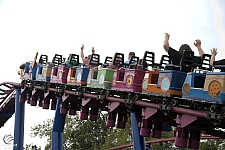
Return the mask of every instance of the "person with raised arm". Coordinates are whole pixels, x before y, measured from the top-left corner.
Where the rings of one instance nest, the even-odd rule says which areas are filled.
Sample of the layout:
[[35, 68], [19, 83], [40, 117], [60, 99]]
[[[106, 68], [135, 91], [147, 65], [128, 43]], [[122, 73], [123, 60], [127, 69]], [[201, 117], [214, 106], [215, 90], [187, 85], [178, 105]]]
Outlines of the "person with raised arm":
[[[210, 66], [214, 67], [216, 65], [224, 65], [225, 67], [225, 59], [217, 60], [216, 62], [215, 58], [218, 52], [217, 53], [217, 48], [213, 47], [215, 48], [211, 49], [211, 53]], [[225, 72], [225, 68], [223, 68], [222, 67], [221, 72]]]
[[[91, 55], [89, 55], [85, 57], [84, 56], [84, 51], [83, 53], [84, 49], [84, 45], [82, 44], [80, 56], [81, 56], [83, 64], [86, 65], [88, 65], [91, 58]], [[95, 51], [93, 46], [92, 49], [92, 54], [95, 54]]]
[[[184, 50], [188, 51], [192, 51], [192, 50], [188, 44], [182, 44], [179, 49], [179, 51], [176, 50], [171, 47], [170, 48], [169, 41], [170, 35], [167, 33], [165, 33], [164, 45], [163, 46], [166, 52], [168, 52], [168, 54], [171, 60], [174, 65], [179, 65], [182, 55], [182, 54]], [[194, 62], [200, 64], [201, 60], [201, 56], [205, 53], [204, 52], [201, 47], [201, 42], [198, 38], [197, 40], [195, 40], [194, 44], [197, 48], [199, 53], [199, 56], [195, 56], [194, 58]]]

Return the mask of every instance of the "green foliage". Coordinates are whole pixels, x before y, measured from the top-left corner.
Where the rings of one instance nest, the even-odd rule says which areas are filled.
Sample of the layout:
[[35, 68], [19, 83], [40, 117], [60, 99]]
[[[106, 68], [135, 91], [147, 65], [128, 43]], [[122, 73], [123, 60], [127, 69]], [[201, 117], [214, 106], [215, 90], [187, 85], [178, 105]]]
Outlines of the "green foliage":
[[224, 150], [225, 148], [225, 141], [220, 139], [215, 139], [217, 140], [209, 140], [201, 142], [200, 147], [201, 150]]
[[31, 127], [31, 137], [38, 137], [43, 139], [43, 138], [47, 139], [47, 144], [46, 142], [45, 150], [47, 150], [51, 149], [51, 136], [53, 123], [53, 119], [47, 119], [47, 120], [43, 122], [44, 123], [40, 125], [40, 124], [37, 125], [33, 127]]
[[26, 144], [24, 150], [41, 150], [41, 147], [37, 147], [36, 145], [30, 144]]
[[125, 129], [121, 129], [113, 127], [109, 128], [108, 129], [106, 133], [107, 135], [105, 142], [101, 147], [101, 150], [103, 150], [114, 147], [128, 144], [132, 143], [132, 139], [131, 122], [129, 118], [128, 121], [127, 121]]
[[[172, 142], [165, 142], [161, 143], [155, 143], [151, 144], [153, 150], [163, 150], [161, 149], [166, 150], [172, 150], [174, 147]], [[170, 132], [162, 132], [162, 137], [160, 138], [171, 138], [172, 137], [172, 133]], [[155, 138], [151, 138], [149, 137], [145, 139], [147, 140], [145, 141], [154, 140], [155, 140]]]
[[[104, 114], [100, 113], [99, 118], [95, 123], [89, 120], [80, 120], [78, 115], [72, 116], [67, 114], [64, 130], [64, 150], [105, 150], [114, 147], [128, 144], [132, 143], [132, 139], [131, 122], [129, 117], [125, 129], [119, 129], [115, 127], [106, 127], [106, 118]], [[32, 133], [31, 136], [34, 137], [46, 138], [46, 143], [45, 150], [51, 150], [51, 136], [53, 121], [53, 119], [49, 119], [40, 124], [36, 125], [30, 129]], [[206, 140], [201, 142], [199, 150], [221, 150], [225, 149], [225, 140]], [[155, 143], [151, 144], [153, 150], [188, 150], [188, 148], [179, 148], [174, 146], [174, 142], [165, 142], [163, 143]], [[171, 138], [172, 136], [171, 132], [162, 132], [162, 138]], [[27, 145], [25, 149], [30, 150], [32, 145]], [[146, 141], [155, 139], [150, 137], [145, 139]], [[127, 150], [133, 149], [131, 148], [127, 148]]]
[[[104, 150], [112, 147], [131, 143], [132, 142], [130, 121], [128, 121], [126, 130], [124, 129], [110, 128], [106, 126], [106, 117], [101, 112], [99, 115], [99, 119], [95, 122], [93, 122], [89, 120], [80, 120], [78, 116], [80, 115], [70, 116], [72, 115], [67, 115], [64, 130], [64, 149], [67, 150]], [[36, 125], [33, 127], [31, 127], [31, 132], [32, 132], [31, 136], [34, 137], [46, 138], [47, 140], [45, 148], [45, 150], [47, 150], [51, 149], [51, 134], [53, 122], [53, 119], [47, 119], [49, 120], [44, 121], [42, 125]]]

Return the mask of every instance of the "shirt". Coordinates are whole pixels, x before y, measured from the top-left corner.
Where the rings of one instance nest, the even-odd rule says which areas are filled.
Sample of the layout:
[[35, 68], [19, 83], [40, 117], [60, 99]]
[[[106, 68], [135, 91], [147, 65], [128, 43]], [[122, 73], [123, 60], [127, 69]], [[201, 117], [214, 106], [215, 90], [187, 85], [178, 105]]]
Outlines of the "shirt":
[[70, 62], [69, 58], [65, 63], [69, 68], [72, 68], [79, 65], [78, 64], [77, 62], [71, 63]]
[[[214, 67], [216, 65], [225, 65], [225, 59], [220, 59], [222, 60], [214, 61], [213, 63]], [[217, 68], [222, 70], [221, 71], [221, 72], [225, 72], [225, 68]]]
[[[170, 47], [168, 52], [170, 60], [172, 61], [172, 64], [176, 65], [180, 65], [180, 61], [182, 57], [182, 53], [181, 53], [174, 49]], [[194, 63], [201, 64], [201, 60], [202, 60], [200, 56], [194, 56], [193, 61], [194, 59]]]
[[[129, 66], [128, 66], [130, 62], [130, 60], [128, 60], [124, 62], [124, 68], [129, 68]], [[131, 64], [137, 64], [137, 62], [136, 61], [132, 61]]]

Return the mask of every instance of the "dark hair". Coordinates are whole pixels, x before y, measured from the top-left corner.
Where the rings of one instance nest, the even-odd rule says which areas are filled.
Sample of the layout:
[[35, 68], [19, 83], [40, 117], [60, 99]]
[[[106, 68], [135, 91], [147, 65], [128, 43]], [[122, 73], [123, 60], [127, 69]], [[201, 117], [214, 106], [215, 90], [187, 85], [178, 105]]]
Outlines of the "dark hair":
[[134, 56], [135, 56], [135, 52], [130, 52], [129, 55], [129, 57]]
[[183, 53], [184, 50], [188, 51], [192, 51], [192, 50], [188, 44], [182, 44], [180, 47], [179, 52], [182, 53]]

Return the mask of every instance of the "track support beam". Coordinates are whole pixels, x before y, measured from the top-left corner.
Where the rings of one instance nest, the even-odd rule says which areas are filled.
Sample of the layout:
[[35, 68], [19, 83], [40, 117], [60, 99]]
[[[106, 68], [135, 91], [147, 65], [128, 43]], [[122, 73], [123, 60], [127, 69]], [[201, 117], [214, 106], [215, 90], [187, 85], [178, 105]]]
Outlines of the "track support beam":
[[14, 139], [13, 150], [21, 150], [23, 149], [24, 139], [24, 119], [25, 109], [25, 105], [24, 103], [20, 103], [21, 88], [16, 86], [14, 87], [16, 91], [15, 104], [15, 115], [14, 132]]
[[62, 98], [60, 97], [58, 97], [57, 102], [56, 110], [54, 120], [52, 132], [52, 150], [63, 150], [63, 134], [65, 122], [66, 116], [66, 114], [60, 114], [60, 105], [62, 101]]

